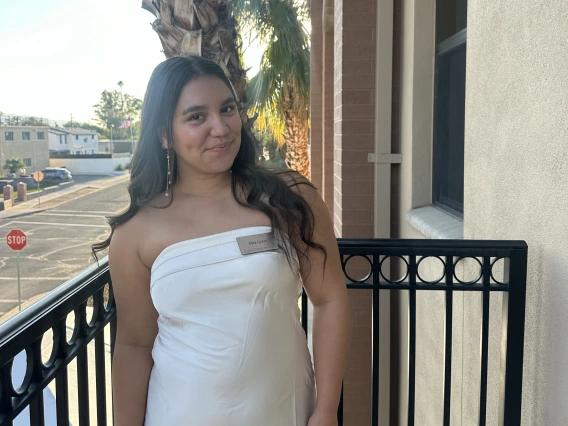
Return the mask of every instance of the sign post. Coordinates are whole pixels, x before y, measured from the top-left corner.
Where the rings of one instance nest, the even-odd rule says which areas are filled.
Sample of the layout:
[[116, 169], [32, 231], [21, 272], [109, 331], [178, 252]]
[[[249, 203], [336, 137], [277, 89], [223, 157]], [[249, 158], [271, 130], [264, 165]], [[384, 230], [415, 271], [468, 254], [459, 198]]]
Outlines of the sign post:
[[21, 230], [12, 230], [8, 232], [6, 238], [7, 244], [9, 248], [17, 252], [17, 268], [18, 286], [18, 290], [19, 312], [22, 308], [21, 301], [21, 295], [20, 272], [20, 264], [19, 253], [27, 244], [27, 237], [25, 233]]
[[41, 198], [40, 183], [44, 178], [44, 174], [40, 171], [37, 171], [33, 173], [33, 177], [36, 182], [37, 182], [38, 192], [38, 207], [42, 206], [41, 205], [40, 196]]

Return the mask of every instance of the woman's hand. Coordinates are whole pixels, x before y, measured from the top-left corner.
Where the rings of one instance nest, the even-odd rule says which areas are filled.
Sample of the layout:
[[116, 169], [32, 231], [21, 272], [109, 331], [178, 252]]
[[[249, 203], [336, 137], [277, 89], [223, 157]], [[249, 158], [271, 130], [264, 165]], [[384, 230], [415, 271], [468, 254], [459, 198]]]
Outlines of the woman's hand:
[[315, 410], [309, 420], [307, 426], [338, 426], [337, 416], [337, 412], [331, 412], [319, 410]]

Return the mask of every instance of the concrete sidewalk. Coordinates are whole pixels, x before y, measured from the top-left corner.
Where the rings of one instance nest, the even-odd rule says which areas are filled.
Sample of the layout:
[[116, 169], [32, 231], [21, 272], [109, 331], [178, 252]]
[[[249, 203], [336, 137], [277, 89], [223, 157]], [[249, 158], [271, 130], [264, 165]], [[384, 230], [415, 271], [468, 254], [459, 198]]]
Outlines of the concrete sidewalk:
[[[38, 208], [38, 199], [21, 202], [8, 210], [0, 211], [0, 219], [9, 219], [39, 212], [55, 207], [59, 204], [108, 187], [124, 181], [127, 182], [130, 176], [128, 173], [123, 175], [103, 177], [99, 179], [94, 180], [83, 183], [77, 183], [67, 189], [43, 196], [41, 196]], [[60, 198], [61, 203], [57, 203]]]

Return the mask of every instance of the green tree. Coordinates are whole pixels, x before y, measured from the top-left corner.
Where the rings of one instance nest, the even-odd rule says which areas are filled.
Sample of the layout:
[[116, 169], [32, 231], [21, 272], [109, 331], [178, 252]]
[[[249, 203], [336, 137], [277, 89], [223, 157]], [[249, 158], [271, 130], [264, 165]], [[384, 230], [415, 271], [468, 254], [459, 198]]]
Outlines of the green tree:
[[99, 103], [93, 106], [97, 121], [106, 129], [110, 132], [111, 126], [114, 125], [113, 134], [113, 139], [130, 139], [130, 129], [119, 129], [119, 127], [127, 118], [131, 118], [131, 126], [135, 120], [139, 120], [142, 105], [142, 101], [135, 97], [117, 90], [108, 91], [106, 90], [101, 93], [101, 99]]
[[49, 124], [47, 119], [31, 117], [22, 117], [20, 124], [20, 125], [37, 126], [48, 126]]
[[257, 125], [263, 120], [257, 120], [256, 127], [257, 132], [256, 135], [263, 145], [265, 155], [268, 165], [281, 168], [287, 167], [285, 160], [286, 145], [279, 142], [278, 140], [269, 128], [262, 128]]
[[308, 134], [309, 129], [309, 34], [301, 21], [307, 19], [307, 6], [305, 2], [297, 3], [290, 0], [238, 0], [236, 6], [240, 25], [249, 28], [262, 44], [266, 46], [262, 56], [260, 71], [250, 82], [249, 89], [254, 106], [253, 110], [259, 114], [259, 127], [268, 127], [279, 142], [286, 144], [286, 165], [309, 178]]
[[10, 173], [16, 173], [21, 170], [24, 170], [25, 165], [23, 161], [21, 159], [17, 158], [9, 158], [11, 159], [7, 159], [5, 164], [4, 169], [8, 169]]

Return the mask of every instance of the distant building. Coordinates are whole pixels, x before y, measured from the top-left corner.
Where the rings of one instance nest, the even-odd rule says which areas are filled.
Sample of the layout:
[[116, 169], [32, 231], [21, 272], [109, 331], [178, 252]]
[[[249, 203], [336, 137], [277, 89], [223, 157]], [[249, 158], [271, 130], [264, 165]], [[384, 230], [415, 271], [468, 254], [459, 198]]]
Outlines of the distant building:
[[[138, 140], [116, 140], [116, 139], [112, 141], [112, 149], [113, 153], [132, 153]], [[98, 144], [99, 153], [110, 153], [110, 147], [111, 145], [110, 140], [100, 140]]]
[[79, 128], [49, 128], [49, 152], [63, 153], [75, 155], [95, 154], [98, 153], [98, 135], [96, 132]]
[[0, 125], [0, 169], [2, 169], [8, 159], [17, 158], [21, 159], [24, 163], [27, 173], [42, 169], [49, 166], [49, 156], [48, 135], [49, 127], [45, 126], [26, 126]]

